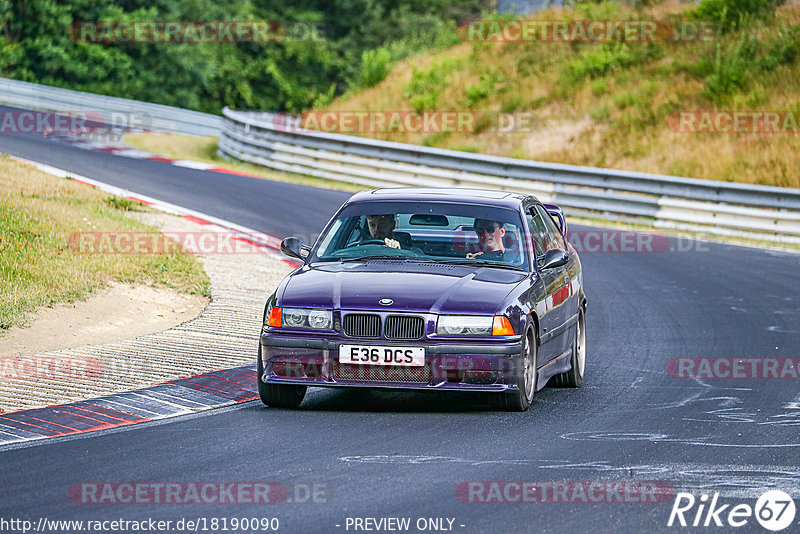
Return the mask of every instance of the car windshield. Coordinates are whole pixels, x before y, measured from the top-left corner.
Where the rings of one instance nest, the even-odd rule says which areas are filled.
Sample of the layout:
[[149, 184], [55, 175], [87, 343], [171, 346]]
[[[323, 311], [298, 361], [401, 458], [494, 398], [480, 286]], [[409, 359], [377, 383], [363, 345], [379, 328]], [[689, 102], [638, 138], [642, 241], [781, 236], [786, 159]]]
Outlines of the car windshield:
[[452, 262], [523, 268], [527, 265], [526, 247], [520, 246], [522, 233], [521, 219], [518, 212], [511, 209], [480, 205], [445, 202], [363, 202], [347, 206], [329, 226], [312, 255], [311, 261], [354, 261], [389, 257], [414, 261]]

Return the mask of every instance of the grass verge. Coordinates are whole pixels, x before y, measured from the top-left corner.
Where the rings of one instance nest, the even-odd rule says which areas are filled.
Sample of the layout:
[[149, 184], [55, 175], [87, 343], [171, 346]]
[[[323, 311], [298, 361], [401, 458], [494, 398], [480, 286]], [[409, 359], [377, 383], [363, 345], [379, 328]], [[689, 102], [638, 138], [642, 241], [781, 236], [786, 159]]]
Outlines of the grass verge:
[[157, 232], [155, 228], [127, 217], [126, 211], [147, 209], [137, 204], [65, 179], [56, 178], [12, 160], [4, 155], [0, 157], [0, 332], [25, 323], [26, 314], [39, 307], [83, 299], [110, 281], [129, 283], [142, 283], [210, 297], [210, 281], [196, 257], [183, 253], [147, 255], [123, 254], [76, 254], [69, 247], [69, 235], [78, 232], [117, 232], [122, 231]]

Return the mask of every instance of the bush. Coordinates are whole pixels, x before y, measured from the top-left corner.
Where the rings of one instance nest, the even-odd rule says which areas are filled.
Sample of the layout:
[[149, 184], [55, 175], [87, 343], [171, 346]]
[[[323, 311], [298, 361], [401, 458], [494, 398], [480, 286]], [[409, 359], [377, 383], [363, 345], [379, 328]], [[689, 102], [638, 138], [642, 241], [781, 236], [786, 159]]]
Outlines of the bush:
[[759, 58], [758, 67], [763, 71], [767, 72], [773, 70], [781, 65], [794, 63], [800, 54], [800, 27], [794, 27], [790, 29], [782, 29], [777, 37], [773, 38], [769, 45], [769, 49], [763, 57]]
[[404, 96], [416, 112], [435, 109], [438, 104], [438, 100], [439, 90], [445, 87], [449, 74], [461, 67], [461, 62], [457, 60], [446, 60], [437, 64], [426, 70], [421, 70], [413, 69], [411, 79], [405, 88]]
[[614, 42], [604, 44], [600, 49], [591, 49], [585, 53], [578, 59], [572, 62], [570, 71], [575, 78], [581, 79], [587, 77], [594, 78], [598, 78], [607, 74], [611, 71], [619, 67], [627, 66], [633, 63], [634, 57], [631, 53], [628, 45], [624, 43]]
[[742, 52], [742, 41], [723, 51], [721, 45], [717, 44], [712, 74], [706, 78], [706, 87], [702, 93], [717, 104], [725, 101], [729, 95], [744, 86], [747, 74], [748, 61]]
[[502, 82], [503, 77], [492, 73], [481, 75], [481, 79], [479, 84], [467, 87], [465, 93], [467, 107], [473, 107], [477, 104], [486, 99], [494, 92], [495, 86], [497, 83]]
[[404, 97], [408, 99], [411, 106], [417, 112], [421, 112], [425, 110], [435, 109], [438, 103], [438, 90], [444, 86], [444, 74], [436, 68], [424, 71], [413, 69], [411, 79], [404, 92]]
[[731, 31], [747, 25], [752, 21], [767, 18], [774, 14], [776, 7], [783, 4], [786, 0], [702, 0], [695, 11], [696, 18], [709, 21], [718, 24], [723, 32]]
[[521, 94], [515, 93], [504, 100], [501, 104], [501, 111], [504, 113], [512, 113], [524, 107], [524, 100]]
[[[705, 58], [698, 63], [696, 73], [705, 77], [706, 87], [703, 94], [716, 103], [721, 103], [735, 92], [746, 87], [750, 79], [755, 75], [772, 71], [783, 65], [794, 63], [800, 55], [800, 29], [795, 27], [781, 32], [766, 43], [753, 36], [745, 35], [738, 41], [724, 47], [717, 43], [713, 59]], [[750, 101], [765, 101], [765, 96], [751, 95]]]
[[384, 47], [372, 50], [367, 50], [362, 53], [362, 59], [359, 82], [361, 87], [366, 88], [372, 87], [378, 84], [384, 80], [391, 70], [391, 56], [389, 50]]
[[606, 93], [608, 88], [608, 79], [603, 77], [604, 78], [599, 78], [593, 81], [591, 85], [591, 90], [592, 94], [596, 96], [600, 96]]
[[622, 92], [615, 95], [613, 100], [615, 106], [619, 109], [625, 109], [632, 106], [636, 103], [636, 95], [630, 92]]

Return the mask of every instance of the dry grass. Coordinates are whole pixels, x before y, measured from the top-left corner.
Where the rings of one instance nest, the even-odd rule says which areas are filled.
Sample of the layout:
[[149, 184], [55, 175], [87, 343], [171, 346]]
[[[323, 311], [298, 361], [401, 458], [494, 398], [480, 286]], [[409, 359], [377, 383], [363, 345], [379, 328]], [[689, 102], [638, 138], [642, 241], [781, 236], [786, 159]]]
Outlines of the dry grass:
[[35, 308], [82, 299], [110, 281], [145, 283], [208, 296], [210, 292], [210, 282], [197, 259], [185, 253], [147, 255], [77, 254], [68, 246], [70, 234], [78, 232], [101, 232], [124, 231], [155, 232], [156, 229], [127, 217], [124, 211], [134, 207], [131, 203], [66, 179], [56, 178], [0, 155], [0, 331], [24, 323], [26, 314]]
[[213, 136], [194, 136], [166, 133], [155, 134], [151, 133], [141, 133], [125, 135], [124, 141], [131, 146], [138, 149], [172, 159], [183, 159], [216, 163], [220, 163], [216, 155], [218, 138]]
[[[705, 95], [706, 79], [696, 68], [702, 58], [714, 58], [717, 42], [690, 41], [671, 43], [658, 42], [648, 50], [644, 43], [629, 43], [630, 52], [643, 58], [609, 70], [605, 75], [576, 77], [574, 66], [603, 45], [537, 42], [517, 43], [465, 43], [429, 56], [413, 58], [396, 66], [389, 76], [378, 86], [340, 98], [327, 109], [353, 111], [382, 111], [411, 110], [414, 104], [408, 93], [412, 78], [432, 73], [440, 74], [440, 82], [434, 89], [435, 110], [476, 110], [532, 114], [534, 129], [508, 134], [487, 130], [480, 133], [457, 133], [363, 132], [358, 135], [394, 141], [521, 158], [730, 181], [794, 187], [800, 187], [800, 135], [793, 133], [771, 134], [693, 134], [674, 132], [667, 121], [679, 111], [720, 110], [794, 111], [800, 117], [800, 65], [796, 60], [768, 72], [751, 73], [747, 83], [718, 104]], [[692, 6], [673, 0], [639, 12], [619, 4], [593, 4], [577, 10], [553, 10], [535, 15], [537, 19], [658, 19], [684, 15]], [[758, 35], [765, 41], [777, 35], [779, 25], [800, 25], [800, 4], [790, 4], [778, 9], [777, 20], [758, 30]], [[498, 80], [478, 104], [468, 98], [469, 88], [479, 86], [488, 75]], [[722, 48], [741, 39], [742, 35], [734, 34], [721, 39]]]

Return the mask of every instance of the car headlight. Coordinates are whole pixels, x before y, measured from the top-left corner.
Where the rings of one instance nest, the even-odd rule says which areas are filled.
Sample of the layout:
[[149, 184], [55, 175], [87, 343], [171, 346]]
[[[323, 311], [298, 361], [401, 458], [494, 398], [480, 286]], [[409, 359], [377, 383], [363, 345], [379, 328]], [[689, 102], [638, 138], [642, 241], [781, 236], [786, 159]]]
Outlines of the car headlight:
[[451, 336], [462, 335], [466, 336], [475, 335], [483, 335], [502, 336], [515, 334], [513, 327], [507, 317], [503, 316], [472, 316], [450, 315], [442, 315], [438, 317], [437, 328], [437, 334]]
[[492, 335], [493, 316], [471, 316], [449, 315], [443, 315], [439, 317], [437, 325], [437, 334], [444, 335]]
[[306, 320], [311, 328], [318, 329], [330, 329], [332, 321], [332, 315], [330, 310], [326, 310], [316, 309], [309, 312]]
[[301, 329], [330, 330], [332, 327], [332, 311], [323, 309], [287, 308], [277, 309], [281, 310], [277, 313], [278, 321], [273, 321], [274, 312], [270, 312], [270, 317], [269, 326]]

